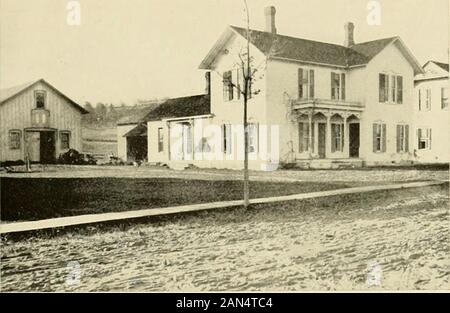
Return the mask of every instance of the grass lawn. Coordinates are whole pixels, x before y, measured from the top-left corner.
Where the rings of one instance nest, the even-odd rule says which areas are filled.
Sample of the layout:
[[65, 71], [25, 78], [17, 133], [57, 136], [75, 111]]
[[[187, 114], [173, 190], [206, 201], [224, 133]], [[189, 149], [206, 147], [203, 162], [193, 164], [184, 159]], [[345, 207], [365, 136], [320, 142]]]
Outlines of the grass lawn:
[[[148, 179], [122, 178], [2, 178], [0, 179], [1, 189], [1, 221], [34, 220], [57, 217], [144, 209], [210, 202], [242, 199], [242, 181], [219, 181], [191, 180], [168, 178], [152, 178]], [[283, 183], [279, 182], [255, 182], [251, 182], [250, 191], [251, 198], [267, 197], [328, 190], [351, 187], [347, 184], [341, 183], [307, 182]]]

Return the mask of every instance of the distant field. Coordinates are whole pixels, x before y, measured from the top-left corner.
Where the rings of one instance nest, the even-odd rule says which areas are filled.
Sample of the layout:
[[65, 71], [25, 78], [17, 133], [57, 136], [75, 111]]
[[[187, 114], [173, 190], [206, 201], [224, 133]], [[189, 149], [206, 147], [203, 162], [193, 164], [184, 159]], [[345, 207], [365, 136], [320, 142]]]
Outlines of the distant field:
[[115, 127], [111, 128], [93, 128], [83, 127], [82, 130], [82, 136], [83, 140], [90, 141], [107, 141], [116, 142], [117, 140], [117, 130]]
[[117, 132], [116, 128], [92, 128], [84, 127], [82, 130], [82, 137], [83, 141], [82, 148], [83, 152], [87, 152], [97, 154], [108, 154], [117, 155]]

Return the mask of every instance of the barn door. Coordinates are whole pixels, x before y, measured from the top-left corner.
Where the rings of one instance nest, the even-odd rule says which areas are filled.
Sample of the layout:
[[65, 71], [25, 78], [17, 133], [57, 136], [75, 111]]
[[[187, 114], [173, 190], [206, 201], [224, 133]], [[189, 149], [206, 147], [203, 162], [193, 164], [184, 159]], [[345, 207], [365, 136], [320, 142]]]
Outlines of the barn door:
[[28, 131], [25, 135], [25, 153], [28, 157], [31, 162], [40, 162], [40, 133], [38, 132], [32, 132]]

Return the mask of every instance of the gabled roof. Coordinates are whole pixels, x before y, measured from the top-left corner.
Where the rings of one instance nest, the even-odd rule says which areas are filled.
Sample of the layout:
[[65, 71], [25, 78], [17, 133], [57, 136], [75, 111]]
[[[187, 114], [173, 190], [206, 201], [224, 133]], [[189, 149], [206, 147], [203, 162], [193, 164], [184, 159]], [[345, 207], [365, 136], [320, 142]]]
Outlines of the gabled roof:
[[0, 90], [0, 105], [10, 100], [32, 88], [34, 86], [39, 83], [43, 83], [44, 84], [60, 96], [66, 100], [83, 114], [90, 113], [77, 103], [65, 95], [60, 91], [50, 84], [43, 79], [40, 79], [35, 81], [12, 87]]
[[153, 104], [139, 106], [135, 107], [127, 108], [126, 115], [118, 120], [117, 125], [125, 125], [138, 124], [144, 120], [148, 113], [156, 109], [161, 103], [151, 103]]
[[143, 137], [147, 136], [147, 126], [145, 123], [141, 123], [136, 126], [136, 127], [132, 129], [124, 135], [122, 136], [125, 137]]
[[210, 103], [210, 95], [197, 95], [195, 96], [191, 96], [169, 99], [163, 103], [154, 110], [150, 111], [144, 119], [146, 121], [154, 121], [171, 118], [188, 117], [206, 115], [211, 114]]
[[[385, 48], [393, 43], [397, 43], [403, 54], [413, 66], [416, 73], [422, 73], [423, 71], [421, 67], [399, 37], [391, 37], [362, 43], [347, 47], [340, 45], [305, 39], [287, 36], [254, 30], [250, 30], [250, 43], [268, 57], [276, 59], [283, 59], [321, 65], [346, 68], [366, 65]], [[247, 30], [236, 26], [230, 26], [220, 38], [200, 65], [200, 69], [210, 69], [216, 55], [233, 35], [233, 33], [241, 36], [247, 39]]]
[[423, 67], [425, 68], [429, 63], [433, 63], [435, 64], [444, 70], [448, 72], [449, 72], [449, 65], [448, 63], [444, 63], [431, 60], [426, 63], [425, 63]]

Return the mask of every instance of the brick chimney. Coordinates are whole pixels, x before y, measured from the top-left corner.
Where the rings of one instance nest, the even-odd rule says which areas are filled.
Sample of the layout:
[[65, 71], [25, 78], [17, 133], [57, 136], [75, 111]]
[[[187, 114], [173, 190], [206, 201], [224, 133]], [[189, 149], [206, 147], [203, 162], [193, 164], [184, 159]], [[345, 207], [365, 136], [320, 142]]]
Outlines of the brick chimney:
[[205, 93], [206, 95], [210, 95], [211, 93], [211, 72], [206, 72], [205, 75]]
[[274, 6], [270, 6], [265, 8], [265, 14], [266, 24], [265, 31], [270, 33], [275, 34], [277, 33], [275, 21], [275, 18], [276, 10]]
[[344, 25], [345, 31], [345, 39], [344, 46], [349, 47], [355, 44], [354, 39], [354, 25], [352, 22], [348, 22]]

